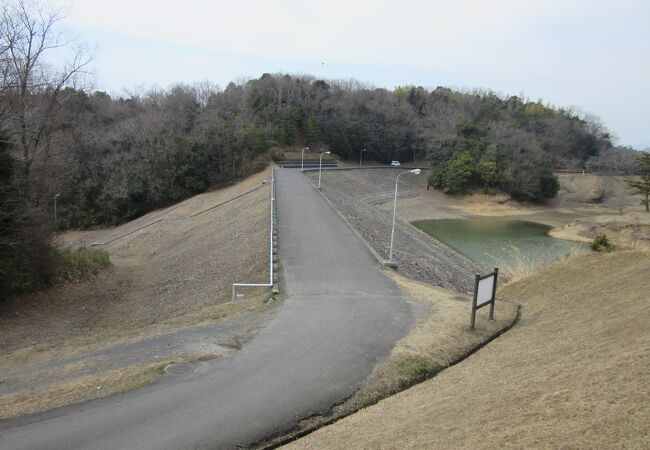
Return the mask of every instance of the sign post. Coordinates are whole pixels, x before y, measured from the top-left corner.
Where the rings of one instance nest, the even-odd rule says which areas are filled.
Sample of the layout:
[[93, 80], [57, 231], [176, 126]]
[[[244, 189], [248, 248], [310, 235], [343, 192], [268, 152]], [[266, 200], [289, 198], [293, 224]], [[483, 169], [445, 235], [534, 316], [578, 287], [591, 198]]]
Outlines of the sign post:
[[475, 325], [476, 311], [486, 305], [490, 305], [489, 315], [489, 319], [494, 319], [494, 310], [498, 272], [498, 268], [494, 268], [494, 272], [484, 275], [476, 274], [475, 279], [475, 285], [470, 325], [473, 330]]

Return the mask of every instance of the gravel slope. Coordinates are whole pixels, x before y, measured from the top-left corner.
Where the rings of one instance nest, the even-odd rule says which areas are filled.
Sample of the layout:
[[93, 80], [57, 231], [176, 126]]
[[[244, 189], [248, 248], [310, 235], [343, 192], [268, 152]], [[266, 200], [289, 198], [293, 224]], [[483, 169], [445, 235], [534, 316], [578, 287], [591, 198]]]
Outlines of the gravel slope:
[[[339, 170], [323, 171], [321, 183], [322, 192], [335, 206], [338, 210], [370, 244], [382, 258], [388, 259], [392, 216], [392, 204], [394, 192], [394, 180], [401, 169], [384, 169], [352, 170]], [[405, 221], [400, 220], [399, 204], [398, 200], [398, 218], [395, 235], [394, 258], [398, 263], [398, 272], [411, 278], [449, 289], [465, 292], [473, 290], [474, 274], [480, 270], [477, 265], [451, 248], [427, 235]], [[415, 199], [426, 189], [426, 179], [424, 175], [417, 176], [403, 175], [399, 182], [398, 199]], [[316, 183], [318, 179], [318, 172], [304, 172], [310, 180]]]

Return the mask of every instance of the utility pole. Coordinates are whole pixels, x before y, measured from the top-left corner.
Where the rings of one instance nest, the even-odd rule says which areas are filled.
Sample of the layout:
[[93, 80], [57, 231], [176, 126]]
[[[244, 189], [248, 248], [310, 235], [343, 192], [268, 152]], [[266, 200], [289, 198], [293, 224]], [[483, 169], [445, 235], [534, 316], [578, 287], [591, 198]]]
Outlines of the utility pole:
[[414, 169], [409, 171], [401, 172], [397, 177], [395, 183], [394, 200], [394, 204], [392, 221], [391, 236], [390, 241], [389, 262], [393, 263], [393, 256], [394, 238], [396, 219], [397, 200], [398, 190], [398, 181], [401, 175], [406, 174], [411, 174], [418, 175], [421, 173], [421, 169]]
[[301, 170], [304, 170], [304, 154], [305, 150], [309, 150], [309, 147], [305, 147], [302, 149], [301, 156]]
[[321, 189], [321, 182], [322, 164], [322, 159], [323, 155], [332, 153], [329, 151], [325, 151], [327, 152], [323, 152], [320, 154], [319, 165], [319, 172], [318, 189]]

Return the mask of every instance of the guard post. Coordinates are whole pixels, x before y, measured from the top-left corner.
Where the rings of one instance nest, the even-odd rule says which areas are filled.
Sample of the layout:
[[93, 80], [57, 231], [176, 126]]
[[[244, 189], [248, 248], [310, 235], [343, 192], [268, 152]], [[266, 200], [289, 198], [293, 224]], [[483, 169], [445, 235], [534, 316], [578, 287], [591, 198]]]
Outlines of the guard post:
[[475, 326], [476, 311], [481, 308], [487, 305], [490, 305], [489, 316], [490, 321], [494, 319], [494, 310], [498, 272], [498, 268], [494, 268], [493, 272], [485, 275], [475, 274], [475, 286], [472, 307], [470, 326], [473, 330]]

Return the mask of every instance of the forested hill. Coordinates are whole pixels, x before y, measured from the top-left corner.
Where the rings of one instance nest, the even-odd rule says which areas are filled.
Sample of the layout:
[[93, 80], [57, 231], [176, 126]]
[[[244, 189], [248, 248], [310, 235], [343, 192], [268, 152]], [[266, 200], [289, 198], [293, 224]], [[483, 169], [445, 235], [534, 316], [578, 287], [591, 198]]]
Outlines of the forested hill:
[[[431, 183], [453, 194], [479, 189], [504, 191], [521, 200], [540, 201], [555, 195], [558, 187], [553, 168], [589, 168], [627, 171], [635, 162], [634, 152], [613, 148], [609, 134], [596, 118], [515, 97], [500, 96], [490, 92], [456, 92], [447, 88], [400, 87], [393, 90], [379, 89], [354, 81], [323, 81], [309, 76], [271, 75], [230, 84], [223, 90], [209, 83], [176, 86], [114, 96], [88, 88], [93, 81], [88, 69], [94, 57], [60, 28], [64, 12], [44, 4], [10, 0], [0, 6], [0, 293], [32, 288], [48, 277], [51, 255], [50, 237], [53, 228], [86, 227], [115, 225], [197, 193], [244, 177], [268, 164], [273, 155], [308, 145], [315, 149], [327, 148], [343, 159], [356, 159], [365, 148], [364, 159], [378, 162], [424, 160], [432, 163]], [[53, 64], [58, 53], [69, 55], [66, 63]], [[57, 220], [53, 220], [55, 201], [58, 205]]]
[[[607, 131], [595, 118], [514, 97], [502, 97], [490, 92], [458, 92], [445, 88], [404, 87], [391, 90], [373, 88], [354, 81], [322, 81], [308, 76], [264, 75], [257, 79], [231, 84], [222, 90], [210, 84], [183, 85], [112, 97], [103, 92], [88, 92], [65, 85], [37, 85], [21, 91], [20, 84], [5, 83], [0, 92], [0, 175], [0, 218], [3, 224], [2, 243], [2, 267], [20, 268], [16, 258], [26, 256], [24, 267], [35, 267], [34, 261], [43, 262], [48, 227], [52, 226], [53, 198], [58, 194], [58, 228], [114, 225], [215, 186], [233, 181], [264, 167], [274, 155], [290, 148], [328, 148], [343, 159], [356, 159], [364, 148], [364, 159], [381, 162], [427, 160], [434, 166], [430, 182], [454, 194], [476, 189], [503, 190], [520, 199], [537, 201], [554, 196], [558, 187], [552, 168], [595, 168], [624, 172], [635, 165], [635, 152], [613, 148]], [[27, 269], [16, 269], [16, 273], [27, 274]]]
[[[457, 173], [439, 179], [451, 192], [461, 192], [474, 184], [496, 186], [536, 166], [582, 168], [587, 164], [602, 164], [603, 156], [610, 157], [612, 150], [608, 132], [594, 117], [579, 117], [573, 110], [554, 109], [539, 102], [529, 102], [515, 96], [504, 98], [491, 93], [461, 93], [442, 87], [430, 91], [417, 86], [390, 90], [372, 88], [354, 81], [328, 82], [305, 76], [264, 75], [258, 79], [228, 85], [223, 91], [211, 85], [178, 85], [166, 90], [156, 90], [113, 98], [102, 92], [87, 93], [69, 88], [59, 93], [50, 117], [40, 115], [39, 105], [46, 102], [48, 93], [34, 93], [29, 100], [34, 103], [35, 114], [27, 122], [27, 133], [46, 130], [41, 150], [33, 153], [29, 168], [33, 200], [48, 205], [54, 193], [60, 193], [61, 221], [75, 227], [119, 223], [133, 218], [153, 208], [168, 204], [211, 187], [243, 176], [267, 164], [270, 148], [322, 143], [341, 158], [356, 159], [364, 147], [367, 151], [363, 158], [379, 161], [429, 159], [437, 169], [462, 165], [468, 159], [475, 179], [459, 184]], [[19, 124], [9, 121], [2, 124], [8, 132]], [[14, 148], [20, 154], [20, 128]]]

